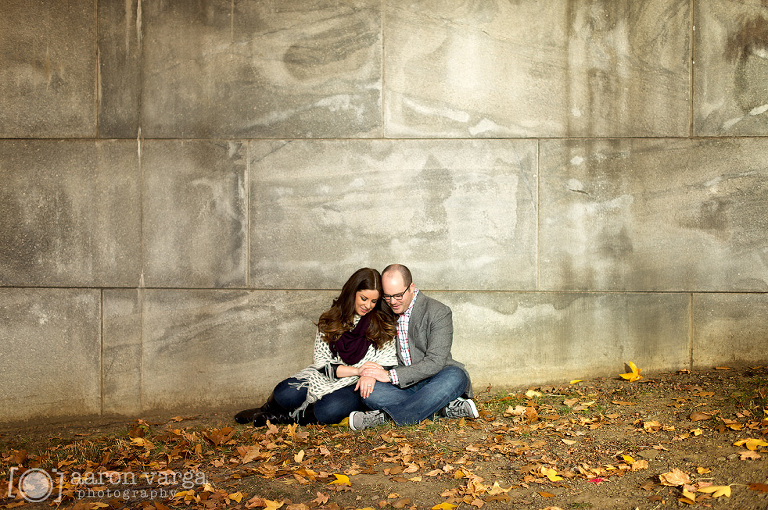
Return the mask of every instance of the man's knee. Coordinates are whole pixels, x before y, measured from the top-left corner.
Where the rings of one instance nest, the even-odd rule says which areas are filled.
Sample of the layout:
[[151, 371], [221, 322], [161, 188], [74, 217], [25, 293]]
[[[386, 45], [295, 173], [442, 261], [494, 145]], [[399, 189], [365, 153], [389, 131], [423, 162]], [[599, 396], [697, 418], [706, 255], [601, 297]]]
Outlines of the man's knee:
[[462, 368], [454, 365], [450, 365], [443, 368], [439, 373], [441, 379], [448, 385], [454, 388], [462, 394], [467, 391], [470, 381], [468, 375]]

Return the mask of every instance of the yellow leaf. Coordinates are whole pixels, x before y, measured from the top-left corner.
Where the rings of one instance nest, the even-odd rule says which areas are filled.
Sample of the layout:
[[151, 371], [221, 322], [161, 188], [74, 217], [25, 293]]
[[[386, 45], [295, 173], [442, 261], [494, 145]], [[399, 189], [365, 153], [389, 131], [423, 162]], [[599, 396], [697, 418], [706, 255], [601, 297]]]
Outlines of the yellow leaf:
[[463, 472], [460, 470], [456, 470], [454, 473], [454, 479], [458, 479], [463, 477], [465, 476]]
[[186, 495], [187, 497], [188, 493], [194, 494], [194, 491], [190, 491], [179, 491], [175, 493], [173, 497], [179, 499], [183, 499]]
[[712, 497], [716, 498], [722, 496], [730, 497], [731, 493], [730, 486], [707, 486], [709, 487], [699, 488], [697, 492], [711, 493]]
[[432, 507], [432, 510], [450, 510], [455, 507], [458, 506], [447, 502], [443, 502]]
[[631, 456], [627, 455], [622, 455], [623, 459], [628, 465], [632, 465], [635, 461], [634, 460]]
[[228, 499], [229, 499], [236, 502], [236, 503], [240, 503], [242, 499], [245, 496], [240, 492], [239, 491], [228, 495]]
[[682, 489], [682, 497], [690, 501], [686, 501], [682, 499], [681, 500], [681, 501], [688, 504], [692, 504], [695, 503], [695, 494], [692, 493], [686, 489]]
[[583, 381], [579, 379], [575, 379], [573, 380], [572, 380], [568, 383], [572, 385]]
[[542, 473], [545, 474], [550, 481], [554, 482], [563, 480], [563, 478], [559, 476], [557, 476], [557, 473], [555, 469], [550, 469], [543, 467], [542, 469]]
[[642, 379], [644, 377], [640, 374], [641, 370], [631, 361], [627, 362], [630, 372], [618, 375], [623, 378], [628, 380], [632, 382]]
[[710, 473], [711, 471], [711, 469], [702, 467], [697, 467], [697, 473], [699, 474], [703, 474]]
[[525, 395], [529, 398], [541, 397], [542, 395], [542, 393], [534, 390], [530, 390], [526, 391]]
[[91, 509], [96, 510], [102, 508], [107, 508], [111, 505], [105, 503], [97, 502], [93, 502], [95, 503], [91, 503]]
[[328, 484], [344, 485], [351, 486], [350, 480], [349, 479], [346, 475], [335, 474], [333, 475], [337, 478], [333, 481]]
[[736, 446], [741, 446], [745, 445], [748, 449], [754, 451], [759, 447], [768, 446], [768, 443], [759, 439], [749, 438], [750, 439], [740, 440], [733, 444]]
[[304, 457], [305, 453], [305, 452], [303, 449], [294, 456], [295, 463], [301, 463]]
[[279, 502], [271, 500], [264, 500], [265, 505], [264, 509], [267, 510], [276, 510], [280, 508], [284, 505], [283, 501]]

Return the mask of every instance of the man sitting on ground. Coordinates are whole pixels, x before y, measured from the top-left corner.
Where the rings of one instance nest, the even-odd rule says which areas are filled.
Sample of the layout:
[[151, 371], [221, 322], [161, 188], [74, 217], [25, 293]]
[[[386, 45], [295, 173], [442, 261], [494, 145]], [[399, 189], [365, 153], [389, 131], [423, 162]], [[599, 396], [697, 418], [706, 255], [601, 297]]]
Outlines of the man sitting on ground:
[[397, 367], [389, 370], [372, 363], [364, 366], [361, 375], [374, 377], [377, 381], [372, 392], [364, 401], [372, 411], [367, 412], [355, 411], [349, 415], [349, 427], [355, 431], [382, 424], [389, 418], [398, 425], [414, 424], [432, 416], [478, 418], [478, 413], [475, 404], [471, 399], [472, 391], [470, 378], [463, 365], [452, 358], [451, 351], [453, 336], [452, 312], [448, 306], [419, 292], [412, 280], [410, 270], [405, 265], [393, 264], [382, 271], [382, 298], [397, 316], [397, 354], [399, 363]]

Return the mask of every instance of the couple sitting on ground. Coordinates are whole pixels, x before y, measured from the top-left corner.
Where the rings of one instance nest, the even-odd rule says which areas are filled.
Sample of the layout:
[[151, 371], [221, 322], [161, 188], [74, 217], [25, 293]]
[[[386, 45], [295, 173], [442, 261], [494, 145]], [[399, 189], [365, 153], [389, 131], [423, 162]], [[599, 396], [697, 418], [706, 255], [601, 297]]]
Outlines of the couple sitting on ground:
[[478, 413], [472, 398], [471, 380], [462, 364], [452, 359], [451, 352], [453, 333], [452, 314], [449, 307], [419, 292], [407, 267], [393, 263], [380, 274], [375, 269], [365, 268], [357, 270], [345, 284], [329, 310], [320, 316], [314, 348], [314, 364], [278, 384], [263, 407], [241, 411], [234, 418], [239, 423], [263, 426], [267, 423], [338, 423], [348, 416], [350, 429], [359, 430], [393, 421], [397, 425], [415, 424], [433, 416], [478, 418]]

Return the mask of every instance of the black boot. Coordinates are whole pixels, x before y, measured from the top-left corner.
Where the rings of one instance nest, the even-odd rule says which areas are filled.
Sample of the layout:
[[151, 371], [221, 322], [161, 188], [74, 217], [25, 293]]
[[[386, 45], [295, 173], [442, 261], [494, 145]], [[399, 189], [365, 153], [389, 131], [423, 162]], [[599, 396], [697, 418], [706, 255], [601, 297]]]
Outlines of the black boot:
[[254, 418], [254, 427], [266, 426], [267, 419], [271, 424], [292, 424], [297, 423], [301, 425], [305, 425], [318, 422], [314, 412], [314, 404], [309, 404], [305, 410], [296, 417], [290, 415], [295, 411], [284, 408], [277, 409], [273, 406], [274, 412], [261, 413]]
[[317, 424], [318, 422], [314, 412], [314, 404], [309, 404], [305, 410], [302, 416], [298, 416], [298, 423], [301, 425], [313, 424]]
[[252, 420], [254, 427], [260, 427], [265, 426], [267, 421], [269, 421], [274, 424], [282, 424], [295, 423], [293, 419], [290, 415], [291, 410], [284, 407], [277, 402], [272, 394], [264, 405], [253, 415]]
[[275, 411], [281, 408], [274, 398], [274, 394], [271, 394], [265, 404], [258, 408], [248, 409], [237, 413], [234, 418], [237, 423], [242, 424], [246, 424], [251, 423], [261, 414]]

